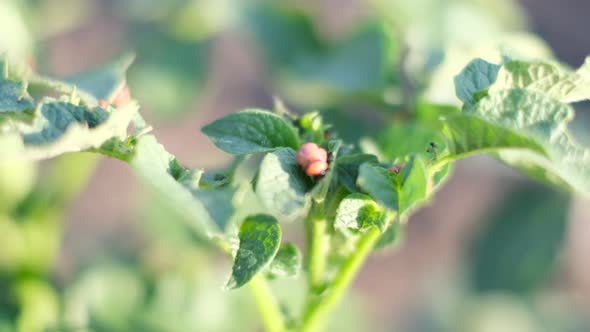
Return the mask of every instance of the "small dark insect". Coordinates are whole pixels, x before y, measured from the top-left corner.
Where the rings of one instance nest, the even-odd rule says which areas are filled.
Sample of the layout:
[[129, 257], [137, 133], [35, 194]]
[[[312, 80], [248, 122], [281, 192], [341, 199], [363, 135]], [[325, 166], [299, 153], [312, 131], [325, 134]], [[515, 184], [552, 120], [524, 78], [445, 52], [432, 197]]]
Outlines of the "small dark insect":
[[327, 151], [316, 144], [311, 142], [309, 142], [302, 145], [297, 152], [296, 156], [296, 160], [298, 164], [308, 176], [320, 176], [325, 174], [328, 168], [328, 158]]
[[431, 153], [435, 151], [438, 147], [434, 142], [430, 142], [429, 145], [429, 149], [428, 147], [427, 152]]
[[436, 160], [437, 158], [437, 150], [438, 146], [433, 142], [430, 142], [429, 145], [428, 149], [426, 150], [427, 152], [432, 154], [432, 160]]

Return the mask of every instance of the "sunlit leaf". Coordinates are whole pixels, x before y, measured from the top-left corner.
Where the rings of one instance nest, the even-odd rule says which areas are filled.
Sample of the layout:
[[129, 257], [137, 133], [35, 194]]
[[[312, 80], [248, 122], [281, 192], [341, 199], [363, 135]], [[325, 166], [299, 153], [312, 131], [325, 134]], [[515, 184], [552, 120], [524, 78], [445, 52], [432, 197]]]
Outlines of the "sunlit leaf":
[[282, 118], [275, 114], [265, 111], [252, 109], [230, 114], [207, 125], [202, 128], [202, 132], [208, 136], [217, 147], [229, 153], [238, 155], [271, 151], [283, 147], [289, 147], [293, 149], [299, 149], [299, 139], [294, 128]]
[[261, 214], [248, 217], [244, 220], [240, 227], [239, 236], [239, 247], [234, 260], [231, 277], [225, 288], [232, 289], [239, 288], [245, 284], [261, 270], [269, 264], [278, 252], [281, 240], [281, 229], [276, 219], [271, 216]]

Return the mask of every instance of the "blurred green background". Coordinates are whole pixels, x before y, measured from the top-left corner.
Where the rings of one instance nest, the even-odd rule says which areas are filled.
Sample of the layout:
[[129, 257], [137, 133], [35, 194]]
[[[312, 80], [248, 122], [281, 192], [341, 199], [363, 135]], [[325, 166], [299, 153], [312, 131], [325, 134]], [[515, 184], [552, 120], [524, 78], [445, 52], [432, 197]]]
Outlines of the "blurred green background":
[[[474, 56], [497, 62], [504, 56], [553, 59], [578, 67], [590, 50], [587, 34], [590, 3], [583, 0], [413, 0], [319, 0], [294, 1], [185, 0], [1, 0], [0, 5], [0, 51], [26, 60], [40, 71], [65, 78], [133, 51], [136, 56], [127, 83], [161, 142], [186, 165], [210, 170], [221, 168], [230, 160], [199, 132], [200, 126], [222, 115], [250, 106], [271, 108], [275, 95], [297, 112], [320, 110], [342, 137], [380, 155], [385, 160], [420, 147], [433, 138], [420, 134], [432, 124], [429, 109], [459, 106], [451, 79]], [[79, 153], [40, 163], [17, 162], [0, 165], [0, 331], [261, 331], [248, 291], [222, 291], [231, 263], [189, 230], [176, 214], [138, 184], [129, 168], [120, 162]], [[590, 331], [590, 313], [590, 202], [535, 184], [487, 157], [473, 157], [459, 163], [453, 177], [430, 205], [411, 218], [403, 244], [377, 253], [362, 272], [352, 293], [334, 315], [329, 331], [487, 332]], [[303, 299], [304, 283], [298, 280], [283, 280], [272, 283], [287, 310]], [[582, 142], [590, 143], [588, 106], [580, 103], [573, 129]], [[290, 224], [289, 237], [299, 242], [301, 228]]]

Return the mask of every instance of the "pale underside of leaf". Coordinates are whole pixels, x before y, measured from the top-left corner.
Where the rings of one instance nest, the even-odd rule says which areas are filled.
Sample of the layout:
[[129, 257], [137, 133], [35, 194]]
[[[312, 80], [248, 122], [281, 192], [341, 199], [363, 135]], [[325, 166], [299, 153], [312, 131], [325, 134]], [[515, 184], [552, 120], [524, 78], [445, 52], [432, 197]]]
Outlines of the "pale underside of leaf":
[[[0, 159], [28, 159], [37, 160], [51, 158], [67, 152], [78, 152], [99, 147], [111, 138], [119, 138], [123, 139], [127, 137], [127, 129], [133, 117], [139, 108], [136, 102], [132, 102], [127, 105], [111, 113], [107, 119], [101, 122], [97, 120], [97, 124], [90, 129], [89, 122], [93, 121], [88, 118], [81, 118], [68, 113], [75, 105], [65, 111], [51, 112], [52, 116], [48, 119], [38, 116], [33, 125], [20, 124], [9, 132], [0, 137], [0, 146], [9, 146], [7, 153], [3, 153]], [[38, 107], [38, 111], [44, 108], [44, 104], [42, 102]]]
[[280, 149], [266, 155], [260, 166], [258, 178], [256, 185], [256, 193], [263, 204], [274, 213], [276, 213], [290, 220], [302, 215], [305, 211], [309, 204], [309, 197], [306, 193], [310, 189], [311, 183], [310, 179], [304, 174], [295, 159], [295, 151], [288, 149]]
[[130, 163], [144, 182], [150, 186], [153, 190], [164, 198], [162, 201], [174, 207], [176, 211], [190, 221], [190, 227], [196, 232], [209, 238], [215, 234], [214, 224], [205, 206], [197, 199], [193, 195], [190, 189], [175, 179], [169, 172], [170, 166], [173, 158], [156, 139], [153, 135], [145, 135], [139, 139], [135, 149], [135, 154]]

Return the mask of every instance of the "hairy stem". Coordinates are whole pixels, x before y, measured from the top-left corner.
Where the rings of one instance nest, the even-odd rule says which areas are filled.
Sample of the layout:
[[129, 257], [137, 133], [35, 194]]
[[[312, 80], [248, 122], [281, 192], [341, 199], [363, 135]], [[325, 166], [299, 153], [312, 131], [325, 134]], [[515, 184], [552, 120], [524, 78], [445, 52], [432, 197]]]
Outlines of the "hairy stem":
[[257, 308], [266, 332], [284, 332], [286, 329], [284, 323], [283, 317], [278, 304], [275, 299], [270, 288], [263, 275], [260, 274], [251, 279], [251, 280], [247, 285], [249, 286], [251, 291], [252, 291]]
[[336, 276], [327, 290], [325, 295], [321, 297], [317, 297], [308, 303], [305, 311], [300, 332], [319, 332], [323, 327], [325, 322], [333, 308], [338, 304], [358, 273], [360, 268], [374, 247], [381, 234], [378, 228], [373, 227], [360, 237], [355, 252], [344, 262]]

